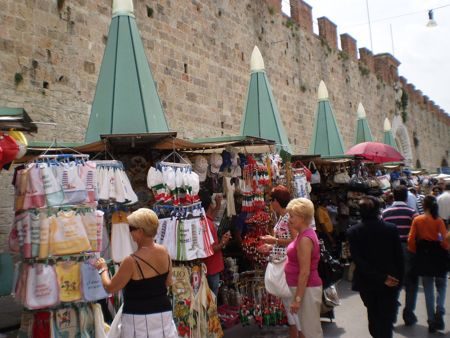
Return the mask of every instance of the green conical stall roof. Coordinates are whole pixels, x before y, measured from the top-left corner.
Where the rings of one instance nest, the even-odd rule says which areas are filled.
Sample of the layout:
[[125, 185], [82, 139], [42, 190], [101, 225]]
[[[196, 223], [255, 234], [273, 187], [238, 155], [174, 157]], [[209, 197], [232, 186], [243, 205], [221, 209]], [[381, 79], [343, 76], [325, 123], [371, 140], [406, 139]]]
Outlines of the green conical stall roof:
[[340, 156], [344, 154], [344, 150], [342, 138], [340, 134], [328, 96], [328, 92], [323, 81], [321, 81], [319, 86], [318, 95], [318, 103], [316, 113], [312, 139], [309, 150], [310, 154], [320, 155], [323, 157], [329, 157]]
[[259, 49], [255, 46], [251, 59], [251, 75], [247, 97], [246, 106], [240, 132], [241, 136], [252, 136], [276, 141], [277, 149], [282, 149], [292, 154], [292, 150], [285, 130], [273, 95], [271, 87], [264, 68], [264, 63]]
[[359, 102], [357, 114], [358, 112], [358, 117], [356, 131], [355, 140], [355, 144], [357, 144], [365, 142], [371, 142], [373, 141], [373, 137], [369, 126], [364, 107], [361, 103], [360, 104]]
[[87, 143], [99, 140], [101, 135], [112, 134], [123, 134], [161, 132], [168, 132], [169, 130], [163, 109], [161, 104], [133, 13], [132, 0], [114, 0], [113, 7], [113, 16], [109, 31], [107, 43], [101, 66], [87, 131], [85, 137]]
[[383, 143], [389, 145], [393, 147], [398, 151], [398, 147], [392, 133], [390, 121], [386, 118], [384, 124], [384, 134]]

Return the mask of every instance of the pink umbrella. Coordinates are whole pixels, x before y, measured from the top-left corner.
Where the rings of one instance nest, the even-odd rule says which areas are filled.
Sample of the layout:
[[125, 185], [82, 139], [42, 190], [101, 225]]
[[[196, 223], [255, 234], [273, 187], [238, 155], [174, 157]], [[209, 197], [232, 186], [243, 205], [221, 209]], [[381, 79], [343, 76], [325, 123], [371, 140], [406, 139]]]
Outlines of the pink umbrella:
[[349, 155], [353, 155], [362, 157], [367, 160], [377, 163], [396, 162], [404, 160], [404, 157], [393, 147], [383, 143], [377, 142], [365, 142], [354, 145], [344, 154]]

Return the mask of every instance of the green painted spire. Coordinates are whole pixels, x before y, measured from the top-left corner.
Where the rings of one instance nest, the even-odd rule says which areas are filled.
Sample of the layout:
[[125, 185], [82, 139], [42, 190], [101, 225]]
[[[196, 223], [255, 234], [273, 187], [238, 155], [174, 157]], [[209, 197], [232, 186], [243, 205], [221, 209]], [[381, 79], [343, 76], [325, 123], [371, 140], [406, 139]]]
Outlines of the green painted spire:
[[255, 46], [251, 58], [251, 77], [249, 85], [245, 110], [240, 133], [243, 136], [251, 136], [263, 138], [276, 141], [277, 149], [282, 149], [292, 154], [291, 147], [285, 130], [265, 71], [264, 62], [258, 47]]
[[398, 151], [398, 148], [395, 140], [393, 136], [391, 128], [391, 124], [388, 118], [386, 118], [384, 122], [384, 136], [383, 143], [389, 145], [393, 147]]
[[372, 142], [373, 138], [367, 119], [364, 107], [363, 107], [362, 103], [359, 103], [357, 113], [358, 115], [356, 132], [355, 139], [355, 144], [357, 144], [365, 142]]
[[330, 157], [344, 155], [344, 150], [342, 138], [339, 131], [329, 99], [327, 89], [323, 81], [321, 81], [318, 90], [318, 104], [315, 116], [315, 122], [313, 131], [313, 135], [309, 150], [310, 154], [320, 155], [324, 157]]
[[157, 132], [168, 132], [169, 130], [163, 109], [159, 98], [135, 19], [132, 0], [113, 0], [113, 15], [99, 76], [85, 139], [87, 143], [99, 140], [101, 134], [127, 134]]

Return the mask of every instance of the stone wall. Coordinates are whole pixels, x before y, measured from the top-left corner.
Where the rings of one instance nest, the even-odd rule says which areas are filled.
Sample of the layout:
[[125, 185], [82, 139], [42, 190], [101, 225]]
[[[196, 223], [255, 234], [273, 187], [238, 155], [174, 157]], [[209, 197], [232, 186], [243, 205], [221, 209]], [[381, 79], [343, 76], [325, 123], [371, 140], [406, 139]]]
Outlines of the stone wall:
[[[337, 49], [337, 26], [328, 18], [319, 18], [319, 35], [314, 34], [312, 28], [312, 7], [300, 0], [291, 0], [291, 17], [282, 14], [280, 0], [237, 1], [217, 0], [134, 0], [136, 18], [158, 90], [171, 129], [179, 132], [180, 137], [202, 137], [239, 134], [249, 78], [249, 62], [253, 46], [257, 44], [263, 55], [269, 80], [293, 149], [298, 153], [306, 153], [311, 138], [318, 84], [323, 79], [327, 85], [333, 109], [347, 148], [353, 144], [355, 130], [357, 104], [361, 101], [365, 107], [372, 132], [377, 140], [382, 140], [384, 117], [392, 118], [400, 109], [398, 93], [402, 90], [408, 94], [407, 118], [406, 123], [411, 139], [415, 136], [419, 142], [413, 150], [414, 163], [418, 158], [424, 168], [438, 168], [444, 156], [448, 160], [450, 137], [450, 119], [440, 108], [405, 79], [398, 77], [397, 68], [400, 62], [388, 54], [374, 55], [367, 49], [357, 49], [357, 41], [347, 34], [340, 35], [342, 50]], [[111, 0], [20, 0], [4, 0], [0, 17], [0, 106], [24, 107], [36, 122], [55, 122], [56, 126], [40, 125], [35, 140], [83, 141], [111, 19]], [[1, 190], [2, 202], [12, 204], [3, 198], [10, 190]], [[2, 224], [10, 221], [0, 210]], [[2, 176], [2, 183], [9, 180]]]

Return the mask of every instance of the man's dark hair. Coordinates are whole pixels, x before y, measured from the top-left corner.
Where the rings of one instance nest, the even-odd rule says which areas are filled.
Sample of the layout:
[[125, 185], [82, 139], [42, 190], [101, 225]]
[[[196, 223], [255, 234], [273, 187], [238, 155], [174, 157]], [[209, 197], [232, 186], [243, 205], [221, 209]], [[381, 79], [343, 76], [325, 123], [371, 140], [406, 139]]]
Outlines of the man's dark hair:
[[445, 190], [449, 190], [450, 192], [450, 182], [447, 182], [445, 185]]
[[380, 201], [376, 198], [372, 196], [365, 196], [359, 201], [359, 205], [360, 213], [362, 220], [377, 220], [380, 214]]
[[207, 211], [210, 206], [212, 202], [212, 194], [210, 190], [205, 188], [201, 188], [198, 194], [203, 208], [204, 208], [205, 212]]
[[400, 179], [399, 182], [400, 185], [403, 186], [407, 186], [407, 181], [404, 179]]
[[404, 185], [400, 185], [396, 187], [395, 187], [393, 191], [394, 199], [396, 201], [406, 202], [407, 201], [408, 191], [406, 186]]

